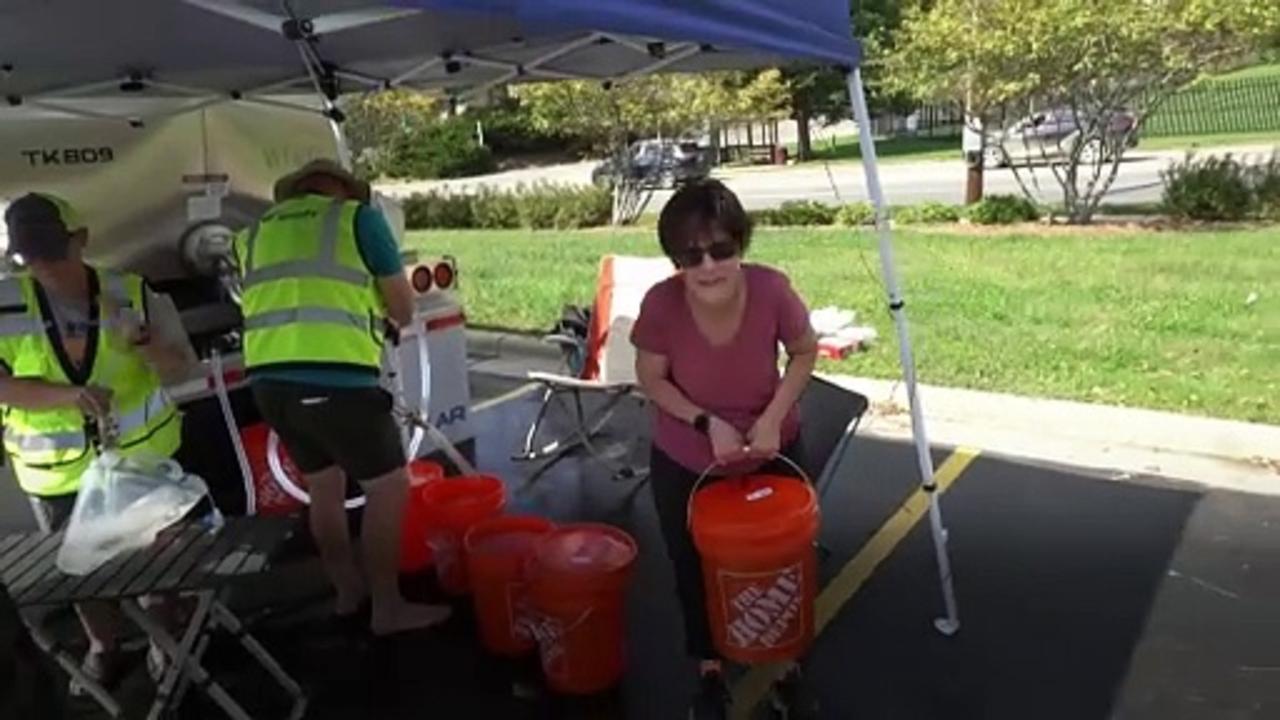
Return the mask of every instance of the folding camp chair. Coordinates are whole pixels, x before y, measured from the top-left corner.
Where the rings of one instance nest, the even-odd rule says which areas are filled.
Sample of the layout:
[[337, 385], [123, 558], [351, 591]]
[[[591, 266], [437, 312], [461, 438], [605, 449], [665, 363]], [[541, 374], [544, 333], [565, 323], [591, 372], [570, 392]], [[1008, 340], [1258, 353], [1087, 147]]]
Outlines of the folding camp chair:
[[[845, 457], [848, 446], [869, 406], [869, 401], [865, 396], [819, 377], [814, 377], [807, 386], [800, 400], [802, 422], [801, 429], [801, 440], [803, 447], [803, 457], [798, 459], [801, 466], [816, 485], [820, 503], [837, 474]], [[819, 550], [825, 557], [830, 551], [819, 543]]]
[[[629, 336], [647, 289], [673, 274], [672, 264], [666, 258], [640, 258], [608, 255], [601, 260], [594, 303], [589, 313], [567, 313], [557, 325], [557, 331], [545, 337], [544, 341], [560, 347], [566, 368], [563, 373], [529, 372], [529, 379], [542, 385], [542, 397], [539, 409], [527, 432], [522, 448], [512, 459], [523, 461], [557, 458], [579, 447], [586, 449], [594, 458], [614, 471], [615, 478], [632, 478], [645, 476], [648, 471], [614, 464], [594, 445], [593, 440], [607, 425], [619, 403], [634, 395], [637, 383], [634, 370], [635, 354]], [[539, 446], [539, 436], [552, 404], [564, 408], [566, 395], [572, 398], [572, 404], [567, 413], [573, 425], [567, 432]], [[588, 393], [604, 395], [603, 403], [589, 412], [583, 398]]]

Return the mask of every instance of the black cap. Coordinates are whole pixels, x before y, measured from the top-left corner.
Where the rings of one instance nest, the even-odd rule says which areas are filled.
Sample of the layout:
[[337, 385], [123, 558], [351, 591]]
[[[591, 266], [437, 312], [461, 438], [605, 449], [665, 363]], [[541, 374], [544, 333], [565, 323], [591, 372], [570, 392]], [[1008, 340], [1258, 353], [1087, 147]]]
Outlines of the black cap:
[[72, 234], [84, 228], [73, 208], [64, 200], [55, 196], [41, 193], [29, 193], [11, 203], [4, 215], [9, 237], [9, 252], [21, 255], [25, 258], [37, 258], [58, 259], [65, 256], [67, 244]]

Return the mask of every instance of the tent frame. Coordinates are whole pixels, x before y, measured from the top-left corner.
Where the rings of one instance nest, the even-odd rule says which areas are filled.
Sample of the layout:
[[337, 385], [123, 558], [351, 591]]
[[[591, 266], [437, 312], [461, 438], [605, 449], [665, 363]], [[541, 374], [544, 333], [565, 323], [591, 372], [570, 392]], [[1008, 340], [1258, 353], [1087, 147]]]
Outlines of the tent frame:
[[[907, 389], [913, 437], [921, 488], [928, 495], [930, 526], [945, 614], [934, 619], [934, 628], [945, 636], [953, 636], [960, 628], [959, 610], [955, 594], [948, 544], [949, 535], [944, 522], [917, 379], [914, 351], [894, 253], [889, 208], [880, 179], [879, 166], [861, 70], [857, 66], [840, 68], [844, 73], [854, 119], [858, 126], [867, 193], [875, 210], [875, 220], [882, 277], [885, 283], [889, 311], [893, 317], [899, 344], [899, 359]], [[455, 60], [505, 69], [508, 73], [469, 90], [468, 97], [480, 95], [493, 88], [531, 74], [554, 79], [583, 79], [572, 74], [539, 70], [538, 65], [557, 59], [603, 39], [618, 41], [607, 33], [590, 33], [584, 37], [571, 41], [524, 65], [482, 59], [468, 53], [452, 56]], [[609, 80], [613, 85], [649, 74], [703, 51], [704, 47], [696, 43], [677, 43], [650, 64]], [[328, 114], [342, 153], [343, 162], [349, 164], [350, 160], [338, 117]], [[317, 92], [326, 94], [314, 67], [307, 65]], [[650, 48], [627, 43], [628, 47], [651, 54]], [[401, 83], [418, 73], [399, 78]], [[397, 86], [388, 80], [385, 89]], [[326, 96], [326, 104], [334, 101]]]
[[934, 619], [934, 627], [945, 636], [954, 635], [960, 628], [959, 610], [955, 595], [948, 545], [949, 534], [944, 523], [922, 405], [919, 395], [913, 347], [894, 254], [888, 204], [880, 181], [877, 154], [861, 71], [857, 67], [846, 70], [846, 79], [854, 117], [859, 130], [862, 161], [868, 194], [875, 210], [875, 220], [882, 277], [885, 283], [889, 310], [894, 320], [899, 343], [899, 357], [908, 394], [913, 439], [922, 489], [928, 495], [930, 524], [945, 611], [945, 615]]
[[[430, 58], [395, 77], [381, 78], [337, 68], [324, 62], [311, 20], [291, 14], [278, 30], [283, 39], [295, 44], [307, 73], [241, 92], [227, 92], [157, 82], [137, 72], [115, 79], [53, 90], [21, 97], [18, 102], [43, 110], [79, 118], [118, 120], [139, 127], [148, 119], [170, 117], [230, 102], [243, 102], [321, 114], [328, 118], [341, 161], [349, 167], [352, 159], [341, 125], [343, 116], [337, 105], [340, 78], [366, 86], [368, 92], [413, 87], [412, 80], [444, 64], [448, 73], [455, 63], [503, 70], [501, 75], [465, 90], [463, 98], [476, 98], [503, 84], [532, 77], [550, 80], [572, 79], [602, 81], [607, 87], [653, 73], [702, 52], [715, 52], [715, 47], [690, 41], [660, 42], [595, 31], [566, 42], [525, 63], [491, 59], [467, 51]], [[948, 534], [943, 520], [917, 380], [913, 346], [894, 254], [888, 205], [879, 177], [879, 167], [861, 72], [858, 67], [843, 67], [854, 119], [858, 124], [867, 192], [874, 209], [882, 276], [899, 343], [899, 359], [908, 393], [913, 437], [921, 488], [929, 497], [930, 525], [945, 613], [934, 621], [935, 629], [949, 637], [961, 628], [948, 549]], [[150, 88], [192, 98], [190, 104], [144, 117], [127, 113], [115, 114], [67, 105], [64, 101], [109, 88], [138, 92]], [[652, 57], [652, 62], [609, 79], [540, 67], [597, 43], [616, 43]], [[282, 100], [280, 91], [295, 90], [309, 82], [320, 100], [321, 108]], [[350, 23], [328, 34], [384, 21], [384, 17]], [[187, 4], [208, 10], [208, 0], [181, 0]], [[263, 27], [250, 18], [237, 18], [248, 24]]]

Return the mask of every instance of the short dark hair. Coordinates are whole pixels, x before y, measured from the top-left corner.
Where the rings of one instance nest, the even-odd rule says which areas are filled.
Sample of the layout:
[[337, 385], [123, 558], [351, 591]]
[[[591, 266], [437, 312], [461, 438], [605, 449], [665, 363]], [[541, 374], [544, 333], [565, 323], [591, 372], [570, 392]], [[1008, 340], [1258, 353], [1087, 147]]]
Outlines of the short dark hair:
[[704, 179], [682, 186], [669, 200], [661, 211], [658, 223], [659, 240], [664, 253], [673, 260], [690, 247], [690, 230], [696, 231], [711, 228], [719, 229], [728, 235], [738, 245], [739, 253], [744, 255], [749, 246], [752, 232], [752, 222], [734, 193], [718, 180]]

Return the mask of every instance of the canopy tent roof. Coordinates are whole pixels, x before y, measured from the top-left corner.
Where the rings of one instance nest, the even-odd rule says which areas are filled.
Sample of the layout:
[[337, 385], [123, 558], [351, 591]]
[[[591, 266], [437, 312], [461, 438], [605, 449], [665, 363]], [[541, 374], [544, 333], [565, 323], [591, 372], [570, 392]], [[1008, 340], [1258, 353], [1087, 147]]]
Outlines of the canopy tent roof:
[[155, 98], [170, 112], [234, 98], [259, 99], [314, 92], [317, 76], [339, 93], [402, 85], [456, 96], [506, 83], [562, 79], [613, 79], [660, 71], [685, 72], [770, 65], [799, 61], [856, 66], [859, 45], [851, 38], [847, 0], [681, 0], [395, 0], [295, 0], [285, 3], [268, 0], [133, 0], [128, 3], [88, 3], [77, 0], [8, 0], [0, 5], [0, 95], [7, 99], [0, 114], [71, 107], [90, 112], [114, 100], [155, 111]]

